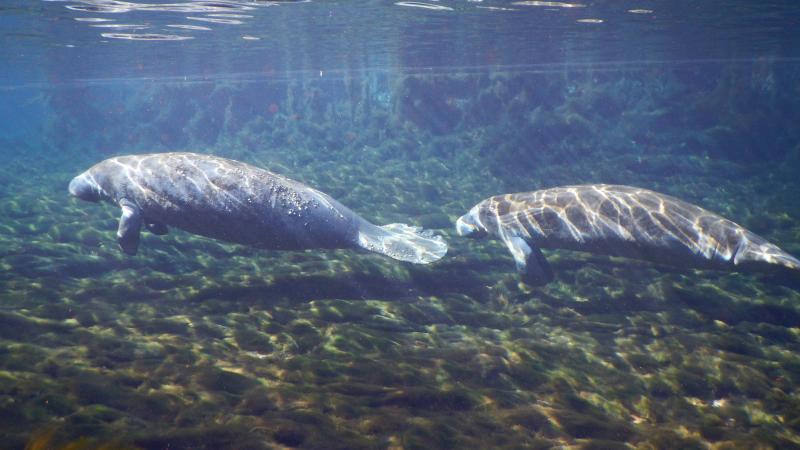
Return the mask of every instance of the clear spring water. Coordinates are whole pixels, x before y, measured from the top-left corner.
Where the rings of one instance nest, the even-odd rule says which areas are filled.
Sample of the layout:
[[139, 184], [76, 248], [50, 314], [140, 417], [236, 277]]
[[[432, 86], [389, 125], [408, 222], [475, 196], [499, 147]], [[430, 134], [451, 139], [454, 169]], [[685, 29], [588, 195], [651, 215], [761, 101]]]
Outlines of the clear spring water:
[[[542, 288], [520, 283], [510, 256], [500, 241], [459, 239], [453, 230], [455, 219], [486, 196], [577, 183], [620, 183], [657, 190], [705, 207], [758, 233], [794, 255], [800, 255], [800, 126], [800, 7], [795, 2], [539, 1], [160, 1], [149, 3], [108, 0], [36, 1], [7, 0], [0, 5], [0, 309], [0, 440], [3, 448], [275, 448], [794, 448], [800, 446], [800, 283], [789, 274], [700, 271], [570, 251], [545, 251], [557, 278]], [[451, 247], [445, 259], [422, 267], [355, 250], [276, 252], [231, 245], [173, 230], [166, 237], [144, 233], [138, 256], [125, 257], [114, 242], [119, 208], [81, 202], [66, 193], [70, 178], [113, 154], [190, 150], [232, 158], [275, 171], [322, 190], [374, 223], [408, 222], [443, 235]]]

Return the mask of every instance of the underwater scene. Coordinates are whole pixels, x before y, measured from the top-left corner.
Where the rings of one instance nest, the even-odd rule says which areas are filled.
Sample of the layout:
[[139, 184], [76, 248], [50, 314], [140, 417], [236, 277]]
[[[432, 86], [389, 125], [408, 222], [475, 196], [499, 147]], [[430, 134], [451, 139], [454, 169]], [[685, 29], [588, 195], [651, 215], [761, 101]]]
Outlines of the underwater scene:
[[603, 1], [427, 0], [423, 1], [103, 0], [4, 0], [0, 10], [0, 449], [800, 449], [800, 71], [800, 4], [795, 2], [623, 0]]

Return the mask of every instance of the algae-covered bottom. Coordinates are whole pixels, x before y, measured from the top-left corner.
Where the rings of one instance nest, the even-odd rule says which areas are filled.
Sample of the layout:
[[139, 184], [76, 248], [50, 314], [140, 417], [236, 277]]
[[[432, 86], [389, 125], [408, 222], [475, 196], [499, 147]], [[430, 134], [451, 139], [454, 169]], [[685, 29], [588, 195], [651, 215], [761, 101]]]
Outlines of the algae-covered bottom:
[[[0, 440], [10, 448], [45, 442], [56, 447], [83, 438], [135, 448], [552, 448], [800, 448], [800, 295], [796, 282], [764, 275], [669, 270], [631, 261], [566, 252], [549, 253], [557, 281], [533, 290], [518, 283], [511, 259], [498, 242], [461, 240], [449, 233], [449, 256], [431, 266], [414, 266], [358, 251], [263, 252], [173, 232], [165, 237], [144, 235], [139, 256], [126, 258], [114, 245], [117, 210], [68, 199], [65, 183], [91, 160], [26, 163], [21, 159], [2, 168], [0, 255], [2, 304], [0, 315]], [[297, 163], [276, 156], [268, 167], [322, 189], [377, 224], [401, 220], [444, 230], [471, 204], [505, 188], [478, 167], [435, 160], [390, 160], [363, 154], [358, 164], [330, 167], [320, 161]], [[738, 178], [736, 185], [715, 176], [713, 167], [665, 190], [674, 180], [638, 169], [625, 181], [663, 190], [690, 200], [706, 194], [709, 208], [741, 220], [741, 204], [760, 212], [743, 223], [778, 243], [799, 242], [797, 225], [769, 212], [793, 209], [782, 202], [791, 197], [759, 176]], [[559, 177], [588, 182], [586, 167], [562, 167]], [[593, 169], [594, 177], [619, 171], [617, 164]], [[696, 161], [684, 161], [683, 172], [699, 171]]]

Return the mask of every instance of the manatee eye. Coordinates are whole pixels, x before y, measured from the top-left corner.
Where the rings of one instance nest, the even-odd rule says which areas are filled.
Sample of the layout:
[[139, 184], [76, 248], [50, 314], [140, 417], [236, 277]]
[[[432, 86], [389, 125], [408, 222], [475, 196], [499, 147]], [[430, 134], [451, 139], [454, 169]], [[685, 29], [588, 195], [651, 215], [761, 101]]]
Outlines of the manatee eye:
[[101, 200], [101, 195], [99, 187], [96, 183], [89, 179], [85, 174], [79, 175], [72, 179], [69, 185], [69, 190], [70, 194], [84, 201], [97, 202]]

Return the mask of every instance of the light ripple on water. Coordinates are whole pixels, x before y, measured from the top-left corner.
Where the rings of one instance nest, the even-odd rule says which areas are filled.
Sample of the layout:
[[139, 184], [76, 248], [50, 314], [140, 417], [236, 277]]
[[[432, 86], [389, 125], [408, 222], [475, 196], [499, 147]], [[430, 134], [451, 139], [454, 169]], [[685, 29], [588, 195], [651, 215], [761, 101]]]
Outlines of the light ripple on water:
[[227, 19], [208, 17], [199, 17], [187, 16], [186, 19], [213, 23], [228, 24], [242, 24], [243, 22], [239, 20], [233, 19]]
[[88, 18], [75, 18], [74, 20], [81, 22], [90, 22], [94, 23], [105, 22], [109, 22], [114, 21], [114, 19], [100, 18], [86, 17]]
[[146, 29], [150, 27], [147, 25], [125, 24], [116, 24], [102, 23], [98, 24], [89, 25], [90, 27], [103, 28], [125, 29], [132, 30]]
[[512, 2], [512, 5], [527, 6], [538, 6], [549, 7], [572, 8], [577, 8], [584, 7], [587, 5], [575, 3], [556, 2], [550, 1], [535, 1], [529, 0], [527, 1], [518, 1]]
[[66, 5], [66, 8], [77, 11], [90, 12], [113, 13], [119, 13], [135, 11], [185, 12], [191, 13], [220, 12], [235, 10], [242, 11], [249, 10], [253, 10], [254, 6], [249, 6], [242, 3], [223, 0], [211, 2], [200, 2], [157, 4], [140, 3], [111, 0], [73, 0], [80, 4]]
[[239, 19], [243, 19], [252, 18], [255, 16], [243, 14], [233, 14], [221, 13], [217, 13], [215, 14], [207, 14], [207, 17], [217, 17], [222, 18]]
[[413, 7], [432, 10], [445, 11], [453, 11], [453, 8], [445, 6], [420, 2], [404, 1], [396, 2], [395, 5], [400, 6]]
[[211, 31], [212, 29], [208, 27], [195, 25], [177, 24], [170, 24], [166, 26], [169, 27], [190, 30], [196, 30]]
[[491, 6], [476, 6], [476, 8], [481, 9], [495, 11], [518, 11], [518, 9], [501, 7]]
[[82, 12], [89, 12], [112, 13], [119, 13], [128, 12], [131, 10], [125, 6], [109, 5], [67, 5], [66, 8], [72, 10]]
[[176, 41], [194, 39], [190, 36], [184, 36], [163, 34], [151, 33], [144, 34], [122, 33], [102, 33], [101, 36], [107, 38], [115, 39], [132, 40], [162, 41]]

